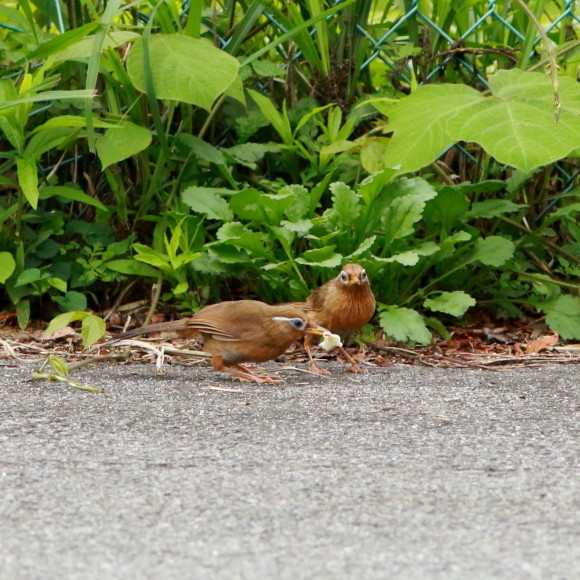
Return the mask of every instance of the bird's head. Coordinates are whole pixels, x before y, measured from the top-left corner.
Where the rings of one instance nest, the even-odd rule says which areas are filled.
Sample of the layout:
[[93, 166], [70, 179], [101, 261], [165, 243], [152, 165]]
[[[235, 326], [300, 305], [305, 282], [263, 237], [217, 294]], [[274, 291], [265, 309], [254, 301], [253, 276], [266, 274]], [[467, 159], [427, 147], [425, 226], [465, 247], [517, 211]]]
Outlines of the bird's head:
[[370, 283], [365, 269], [358, 264], [346, 264], [342, 269], [336, 280], [341, 284], [348, 286], [355, 286], [367, 285]]

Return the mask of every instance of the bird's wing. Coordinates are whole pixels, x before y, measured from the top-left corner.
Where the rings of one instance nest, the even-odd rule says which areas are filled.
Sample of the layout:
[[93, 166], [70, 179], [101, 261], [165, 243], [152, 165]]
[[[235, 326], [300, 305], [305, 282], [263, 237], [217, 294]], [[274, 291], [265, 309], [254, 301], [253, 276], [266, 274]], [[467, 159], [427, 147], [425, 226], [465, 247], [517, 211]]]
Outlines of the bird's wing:
[[319, 311], [323, 308], [325, 301], [325, 297], [328, 291], [327, 285], [325, 284], [312, 292], [308, 297], [306, 303], [308, 310]]
[[235, 330], [233, 332], [231, 328], [225, 328], [223, 319], [217, 317], [206, 315], [196, 316], [189, 320], [187, 326], [196, 330], [201, 333], [211, 335], [215, 340], [230, 341], [238, 341], [242, 339]]

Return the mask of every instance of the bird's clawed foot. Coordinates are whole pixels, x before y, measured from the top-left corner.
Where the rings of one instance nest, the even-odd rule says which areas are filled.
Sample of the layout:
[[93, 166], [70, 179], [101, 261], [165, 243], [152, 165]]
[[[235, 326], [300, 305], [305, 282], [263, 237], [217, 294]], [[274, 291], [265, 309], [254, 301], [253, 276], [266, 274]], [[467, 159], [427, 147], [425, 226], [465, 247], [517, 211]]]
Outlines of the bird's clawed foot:
[[330, 375], [330, 372], [326, 370], [322, 369], [321, 369], [313, 362], [312, 362], [309, 367], [309, 371], [316, 374], [323, 376], [327, 376]]
[[257, 374], [248, 368], [242, 365], [233, 365], [230, 368], [226, 367], [223, 370], [229, 373], [233, 377], [237, 378], [242, 381], [246, 382], [262, 384], [269, 384], [282, 383], [283, 381], [276, 377], [266, 374]]
[[362, 368], [358, 365], [358, 364], [354, 363], [348, 366], [345, 366], [345, 371], [347, 372], [359, 374], [368, 374], [368, 371]]

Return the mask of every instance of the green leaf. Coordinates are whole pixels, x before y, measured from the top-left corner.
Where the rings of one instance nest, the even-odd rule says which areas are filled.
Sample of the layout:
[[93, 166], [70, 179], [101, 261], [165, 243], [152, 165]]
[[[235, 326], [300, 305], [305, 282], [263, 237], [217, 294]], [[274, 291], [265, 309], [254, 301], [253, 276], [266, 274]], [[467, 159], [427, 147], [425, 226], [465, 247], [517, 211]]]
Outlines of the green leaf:
[[106, 326], [104, 320], [97, 316], [89, 313], [87, 316], [83, 318], [82, 323], [81, 334], [84, 348], [87, 348], [99, 340], [105, 334]]
[[30, 306], [30, 302], [27, 298], [19, 301], [16, 305], [16, 310], [18, 323], [20, 329], [25, 329], [27, 326], [30, 319], [30, 313], [31, 311]]
[[112, 260], [105, 263], [105, 266], [109, 269], [113, 271], [128, 275], [158, 278], [159, 276], [159, 271], [142, 262], [139, 262], [133, 259], [120, 259], [118, 260]]
[[83, 319], [90, 314], [86, 312], [73, 311], [60, 314], [53, 318], [50, 323], [44, 334], [45, 337], [49, 337], [55, 332], [60, 329], [64, 328], [72, 322]]
[[36, 282], [44, 278], [44, 276], [40, 269], [34, 268], [29, 268], [20, 273], [20, 274], [17, 278], [15, 286], [16, 287], [22, 286]]
[[423, 306], [431, 310], [445, 313], [458, 317], [463, 315], [470, 307], [475, 306], [476, 302], [470, 295], [462, 291], [456, 291], [452, 292], [443, 292], [438, 296], [434, 298], [429, 298], [424, 301]]
[[39, 160], [43, 154], [52, 149], [56, 149], [72, 137], [77, 131], [76, 129], [64, 128], [54, 128], [38, 132], [32, 136], [25, 148], [24, 155]]
[[8, 252], [0, 252], [0, 282], [1, 284], [5, 283], [8, 278], [14, 273], [16, 266], [15, 260], [12, 255]]
[[469, 261], [477, 260], [486, 265], [498, 267], [504, 264], [505, 262], [513, 257], [515, 250], [515, 244], [510, 240], [500, 236], [490, 236], [484, 239], [478, 239], [476, 245], [475, 249]]
[[218, 165], [226, 165], [226, 161], [223, 152], [205, 141], [193, 135], [185, 134], [186, 135], [181, 135], [179, 139], [189, 147], [197, 157], [211, 163]]
[[334, 182], [329, 187], [332, 193], [333, 206], [333, 210], [338, 219], [338, 224], [344, 226], [349, 226], [357, 219], [361, 212], [360, 195], [356, 193], [347, 185], [341, 182]]
[[367, 252], [373, 245], [376, 240], [376, 236], [371, 236], [366, 239], [360, 244], [358, 248], [347, 257], [349, 260], [356, 257], [360, 256]]
[[328, 268], [335, 268], [341, 265], [342, 259], [342, 255], [335, 253], [334, 250], [335, 246], [331, 245], [323, 248], [310, 250], [304, 252], [301, 257], [297, 258], [296, 262], [304, 265], [325, 267]]
[[59, 305], [63, 312], [80, 311], [84, 311], [87, 307], [87, 299], [85, 295], [79, 292], [74, 291], [70, 291], [65, 293], [65, 297], [58, 297], [54, 299]]
[[260, 60], [252, 63], [252, 67], [255, 73], [260, 76], [271, 77], [282, 77], [286, 75], [286, 69], [282, 66], [274, 63], [268, 60]]
[[65, 360], [58, 356], [51, 353], [48, 357], [48, 361], [57, 374], [61, 376], [68, 376], [69, 373], [68, 369], [68, 365]]
[[248, 92], [252, 98], [256, 103], [265, 117], [267, 118], [281, 138], [285, 145], [292, 145], [293, 141], [293, 135], [289, 120], [285, 110], [281, 113], [277, 110], [271, 100], [268, 98], [255, 91], [248, 89]]
[[108, 211], [106, 206], [104, 205], [98, 200], [86, 194], [76, 187], [68, 186], [46, 186], [39, 190], [39, 199], [47, 199], [54, 196], [60, 197], [70, 201], [75, 201], [92, 206], [104, 211]]
[[[449, 146], [459, 141], [476, 142], [500, 162], [524, 170], [529, 170], [565, 157], [578, 147], [580, 141], [579, 90], [578, 84], [560, 77], [565, 86], [566, 104], [562, 109], [559, 123], [554, 123], [551, 82], [547, 76], [539, 73], [522, 72], [516, 69], [501, 72], [490, 79], [490, 87], [498, 93], [486, 96], [464, 85], [424, 85], [407, 97], [402, 98], [390, 111], [388, 130], [395, 131], [385, 155], [385, 164], [390, 167], [401, 164], [400, 173], [415, 171], [431, 163]], [[421, 147], [409, 147], [409, 143], [421, 143]]]
[[[59, 52], [55, 56], [55, 61], [74, 60], [80, 60], [87, 59], [91, 56], [95, 39], [95, 36], [88, 36]], [[140, 38], [139, 33], [128, 31], [111, 31], [104, 37], [101, 48], [101, 52], [120, 46], [129, 42]]]
[[235, 193], [226, 189], [191, 186], [182, 192], [182, 201], [187, 205], [195, 212], [204, 214], [211, 219], [223, 221], [233, 221], [234, 215], [228, 204], [219, 194], [224, 193]]
[[34, 209], [36, 210], [39, 196], [38, 185], [38, 178], [35, 159], [29, 156], [22, 157], [17, 157], [16, 161], [18, 172], [18, 180], [21, 188], [27, 200]]
[[387, 307], [387, 309], [381, 312], [379, 318], [380, 323], [386, 335], [391, 337], [400, 342], [414, 342], [422, 344], [429, 344], [432, 337], [422, 317], [417, 311], [407, 308], [391, 307]]
[[499, 217], [507, 213], [514, 213], [529, 206], [522, 204], [517, 204], [511, 201], [503, 199], [490, 199], [481, 202], [477, 202], [472, 205], [472, 209], [466, 213], [465, 218], [467, 220], [479, 218], [492, 218]]
[[[156, 98], [180, 101], [200, 106], [209, 112], [217, 97], [226, 91], [235, 80], [240, 66], [238, 60], [223, 51], [218, 49], [206, 40], [196, 39], [180, 34], [153, 34], [149, 40], [149, 52], [152, 77]], [[144, 46], [142, 40], [137, 40], [131, 49], [127, 61], [127, 71], [136, 88], [142, 92], [147, 92], [147, 85], [143, 54]]]
[[99, 138], [96, 144], [96, 150], [102, 165], [103, 170], [112, 164], [117, 163], [130, 157], [144, 150], [150, 145], [152, 138], [150, 131], [146, 128], [130, 123], [125, 123], [114, 129], [108, 129], [103, 136]]
[[552, 330], [556, 330], [562, 338], [576, 340], [580, 339], [580, 296], [562, 295], [552, 301], [539, 305], [539, 308], [546, 313], [546, 321], [548, 325]]
[[438, 245], [432, 242], [427, 242], [415, 248], [392, 256], [387, 258], [382, 258], [374, 256], [373, 259], [382, 262], [388, 263], [393, 262], [397, 262], [405, 266], [412, 266], [416, 265], [421, 257], [431, 255], [437, 252], [440, 248]]
[[47, 279], [47, 281], [51, 287], [55, 288], [61, 292], [65, 293], [67, 290], [67, 282], [57, 277], [51, 277]]
[[285, 220], [280, 221], [280, 225], [288, 230], [297, 234], [302, 237], [309, 233], [313, 226], [313, 222], [308, 219], [302, 219], [292, 222]]

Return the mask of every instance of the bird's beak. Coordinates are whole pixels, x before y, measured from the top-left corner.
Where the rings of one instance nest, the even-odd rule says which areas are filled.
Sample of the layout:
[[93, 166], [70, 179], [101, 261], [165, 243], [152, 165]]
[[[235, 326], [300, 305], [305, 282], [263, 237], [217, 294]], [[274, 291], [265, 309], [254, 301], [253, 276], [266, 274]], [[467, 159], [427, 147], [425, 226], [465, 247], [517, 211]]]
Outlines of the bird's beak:
[[352, 277], [354, 278], [350, 278], [348, 282], [349, 285], [360, 285], [361, 283], [360, 279], [357, 277]]
[[311, 327], [306, 328], [304, 332], [307, 334], [310, 334], [318, 336], [323, 336], [323, 334], [329, 332], [324, 328], [316, 325]]

